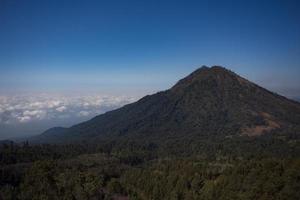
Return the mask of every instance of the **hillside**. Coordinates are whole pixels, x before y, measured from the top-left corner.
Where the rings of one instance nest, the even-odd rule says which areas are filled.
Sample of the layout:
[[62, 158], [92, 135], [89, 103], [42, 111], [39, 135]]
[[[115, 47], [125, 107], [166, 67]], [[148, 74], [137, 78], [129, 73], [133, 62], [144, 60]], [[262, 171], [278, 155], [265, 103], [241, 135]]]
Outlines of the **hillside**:
[[270, 133], [279, 133], [286, 132], [295, 133], [295, 130], [300, 130], [300, 104], [269, 91], [241, 77], [233, 72], [222, 67], [216, 66], [210, 68], [205, 66], [198, 69], [180, 81], [168, 90], [151, 95], [146, 96], [136, 102], [98, 116], [86, 122], [78, 124], [66, 129], [52, 129], [39, 136], [32, 138], [31, 142], [74, 142], [84, 140], [89, 140], [93, 141], [108, 138], [120, 138], [125, 137], [144, 138], [185, 137], [190, 135], [197, 136], [238, 136], [242, 135], [253, 136], [258, 136]]

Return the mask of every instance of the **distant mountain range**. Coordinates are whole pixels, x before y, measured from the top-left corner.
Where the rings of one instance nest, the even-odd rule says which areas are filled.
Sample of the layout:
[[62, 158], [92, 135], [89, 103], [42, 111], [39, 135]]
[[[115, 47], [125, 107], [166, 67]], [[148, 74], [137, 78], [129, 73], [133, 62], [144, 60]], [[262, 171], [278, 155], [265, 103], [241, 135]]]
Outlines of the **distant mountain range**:
[[256, 137], [267, 134], [288, 133], [299, 133], [300, 127], [300, 103], [289, 99], [269, 91], [251, 82], [229, 70], [219, 66], [207, 67], [203, 66], [181, 80], [170, 89], [151, 95], [146, 96], [136, 102], [98, 116], [88, 121], [73, 126], [69, 128], [52, 128], [40, 135], [29, 139], [34, 143], [67, 143], [85, 141], [97, 141], [114, 138], [114, 139], [123, 138], [137, 138], [150, 141], [154, 139], [159, 140], [186, 137], [204, 136], [213, 137], [236, 137], [245, 136]]

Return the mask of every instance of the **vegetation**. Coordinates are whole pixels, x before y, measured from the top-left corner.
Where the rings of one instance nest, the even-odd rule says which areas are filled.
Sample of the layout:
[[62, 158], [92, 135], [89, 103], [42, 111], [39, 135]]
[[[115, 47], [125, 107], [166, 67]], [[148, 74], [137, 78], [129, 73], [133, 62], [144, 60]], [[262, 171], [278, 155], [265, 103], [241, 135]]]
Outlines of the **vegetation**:
[[300, 188], [300, 180], [299, 137], [284, 142], [280, 136], [276, 137], [254, 139], [245, 137], [235, 138], [223, 138], [222, 143], [217, 140], [197, 140], [193, 142], [182, 139], [180, 146], [177, 142], [166, 141], [158, 143], [150, 142], [143, 144], [139, 141], [117, 140], [97, 144], [71, 145], [30, 145], [26, 143], [21, 145], [12, 143], [0, 145], [0, 194], [3, 199], [116, 199], [232, 199], [298, 199]]

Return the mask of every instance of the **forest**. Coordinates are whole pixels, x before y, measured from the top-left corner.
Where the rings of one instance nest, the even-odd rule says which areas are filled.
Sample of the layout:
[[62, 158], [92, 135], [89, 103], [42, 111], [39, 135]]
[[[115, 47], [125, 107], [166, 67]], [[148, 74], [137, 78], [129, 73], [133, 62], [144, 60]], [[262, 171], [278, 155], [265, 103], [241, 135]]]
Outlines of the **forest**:
[[67, 200], [82, 199], [139, 199], [143, 200], [150, 199], [230, 199], [289, 199], [299, 199], [300, 179], [299, 138], [295, 135], [284, 137], [279, 135], [275, 137], [268, 136], [257, 138], [246, 137], [222, 138], [184, 138], [173, 140], [160, 140], [142, 141], [142, 139], [131, 140], [127, 139], [120, 140], [100, 141], [95, 142], [59, 145], [51, 145], [47, 144], [33, 145], [26, 142], [19, 144], [8, 141], [0, 145], [0, 191], [1, 199], [24, 199], [28, 200], [49, 199], [63, 199]]

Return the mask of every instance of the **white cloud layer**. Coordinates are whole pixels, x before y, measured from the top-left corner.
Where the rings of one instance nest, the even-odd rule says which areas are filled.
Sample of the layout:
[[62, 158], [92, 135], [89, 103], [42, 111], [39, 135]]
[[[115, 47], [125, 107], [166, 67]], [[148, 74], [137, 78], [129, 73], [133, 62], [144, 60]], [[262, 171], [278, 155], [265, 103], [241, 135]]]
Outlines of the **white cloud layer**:
[[33, 122], [45, 120], [62, 119], [72, 118], [77, 117], [91, 117], [122, 106], [126, 104], [137, 100], [137, 97], [122, 96], [102, 95], [97, 94], [87, 95], [64, 95], [42, 94], [30, 94], [24, 95], [0, 95], [0, 124], [13, 124]]

